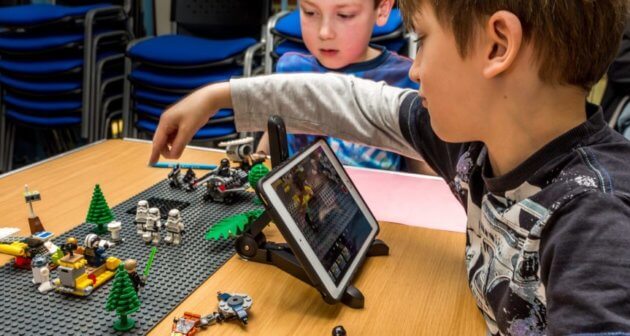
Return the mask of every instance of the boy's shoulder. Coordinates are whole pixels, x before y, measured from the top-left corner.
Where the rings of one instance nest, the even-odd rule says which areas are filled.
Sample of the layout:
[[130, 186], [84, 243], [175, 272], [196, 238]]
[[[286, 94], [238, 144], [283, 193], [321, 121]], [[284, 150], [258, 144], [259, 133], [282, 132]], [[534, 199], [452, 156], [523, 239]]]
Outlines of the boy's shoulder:
[[282, 73], [299, 72], [322, 72], [327, 71], [319, 63], [313, 55], [296, 52], [287, 52], [280, 57], [277, 62], [276, 67], [276, 72]]

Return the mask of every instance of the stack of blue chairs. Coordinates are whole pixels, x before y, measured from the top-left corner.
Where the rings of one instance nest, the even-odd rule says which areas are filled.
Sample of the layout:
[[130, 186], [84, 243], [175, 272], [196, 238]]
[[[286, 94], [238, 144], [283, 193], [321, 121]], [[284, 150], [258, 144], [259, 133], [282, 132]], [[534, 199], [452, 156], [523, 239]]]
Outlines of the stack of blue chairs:
[[[127, 20], [128, 5], [80, 1], [81, 5], [73, 6], [38, 4], [0, 8], [0, 25], [3, 29], [0, 35], [0, 82], [2, 102], [0, 116], [0, 138], [2, 142], [0, 149], [0, 170], [6, 171], [11, 169], [16, 126], [40, 129], [80, 129], [80, 141], [94, 141], [96, 125], [93, 94], [98, 87], [95, 81], [120, 76], [122, 87], [123, 56], [125, 45], [130, 38]], [[95, 74], [97, 67], [100, 74]]]
[[[275, 61], [287, 52], [309, 53], [302, 39], [302, 35], [300, 21], [300, 10], [296, 9], [292, 11], [283, 11], [271, 17], [267, 26], [266, 43], [265, 73], [269, 74], [273, 72]], [[375, 44], [384, 46], [389, 50], [401, 53], [408, 44], [408, 41], [402, 20], [402, 17], [398, 8], [394, 8], [391, 13], [386, 24], [383, 27], [375, 26], [372, 34], [371, 42]]]
[[[150, 135], [155, 132], [159, 119], [163, 111], [192, 91], [210, 83], [225, 81], [233, 77], [249, 76], [259, 68], [262, 73], [262, 61], [264, 46], [260, 41], [264, 25], [268, 20], [270, 12], [270, 0], [210, 0], [206, 1], [186, 0], [172, 0], [171, 16], [175, 34], [134, 41], [128, 46], [125, 68], [124, 111], [124, 131], [126, 137], [137, 137], [141, 135]], [[234, 124], [233, 111], [226, 109], [220, 111], [201, 129], [194, 135], [193, 140], [215, 141], [238, 136]]]

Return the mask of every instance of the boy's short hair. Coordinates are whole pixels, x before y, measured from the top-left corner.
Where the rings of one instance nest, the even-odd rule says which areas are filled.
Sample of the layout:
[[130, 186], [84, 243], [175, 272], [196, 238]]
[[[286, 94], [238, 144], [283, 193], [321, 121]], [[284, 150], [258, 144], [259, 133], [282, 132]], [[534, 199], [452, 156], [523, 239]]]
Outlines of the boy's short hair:
[[539, 76], [542, 80], [551, 83], [575, 85], [588, 90], [603, 76], [618, 50], [619, 44], [627, 15], [627, 0], [541, 0], [537, 1], [505, 0], [488, 1], [484, 0], [399, 0], [399, 6], [407, 26], [412, 28], [414, 15], [419, 11], [423, 2], [428, 1], [442, 26], [453, 32], [460, 56], [465, 57], [469, 50], [471, 41], [480, 24], [497, 11], [506, 10], [516, 15], [521, 21], [524, 41], [533, 43], [535, 50], [535, 56], [540, 67]]

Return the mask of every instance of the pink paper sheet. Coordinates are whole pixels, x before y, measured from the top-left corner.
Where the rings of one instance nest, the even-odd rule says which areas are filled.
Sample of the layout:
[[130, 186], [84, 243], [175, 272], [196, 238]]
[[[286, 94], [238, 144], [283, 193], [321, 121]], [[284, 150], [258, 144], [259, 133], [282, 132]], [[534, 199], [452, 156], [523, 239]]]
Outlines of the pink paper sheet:
[[351, 167], [345, 167], [350, 177], [375, 216], [377, 220], [428, 228], [460, 232], [465, 232], [466, 222], [466, 216], [463, 208], [451, 193], [446, 183], [440, 178], [412, 174], [398, 173]]

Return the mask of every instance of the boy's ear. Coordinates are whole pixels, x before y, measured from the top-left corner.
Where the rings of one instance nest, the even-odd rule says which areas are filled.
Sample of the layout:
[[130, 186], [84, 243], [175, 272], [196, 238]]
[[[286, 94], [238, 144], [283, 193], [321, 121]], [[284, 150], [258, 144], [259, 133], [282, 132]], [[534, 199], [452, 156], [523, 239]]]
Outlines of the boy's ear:
[[483, 32], [484, 38], [484, 46], [483, 50], [485, 59], [484, 63], [483, 72], [484, 77], [491, 78], [500, 75], [509, 69], [517, 58], [523, 42], [523, 32], [521, 23], [518, 17], [511, 12], [502, 10], [495, 13], [488, 19], [487, 24]]
[[384, 26], [387, 22], [393, 6], [395, 0], [382, 0], [379, 4], [376, 9], [377, 14], [376, 23], [377, 26]]

